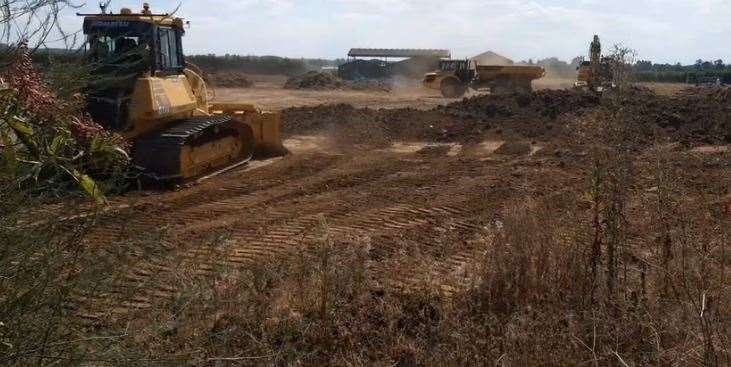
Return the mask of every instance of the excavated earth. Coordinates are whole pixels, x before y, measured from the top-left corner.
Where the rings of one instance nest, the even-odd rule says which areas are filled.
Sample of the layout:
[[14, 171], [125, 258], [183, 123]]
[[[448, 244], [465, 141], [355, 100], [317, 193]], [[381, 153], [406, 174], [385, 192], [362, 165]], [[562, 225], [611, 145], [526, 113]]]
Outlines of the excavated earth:
[[385, 80], [373, 80], [369, 79], [359, 80], [344, 80], [331, 73], [311, 71], [301, 75], [290, 77], [283, 87], [284, 89], [301, 90], [333, 90], [378, 91], [387, 92], [392, 89], [391, 83]]
[[[731, 105], [728, 91], [690, 91], [680, 96], [662, 97], [643, 89], [633, 89], [619, 101], [570, 91], [541, 91], [528, 96], [476, 97], [428, 111], [413, 109], [382, 110], [358, 109], [343, 104], [283, 110], [284, 131], [290, 156], [261, 161], [176, 192], [134, 194], [117, 200], [84, 240], [93, 256], [113, 254], [122, 259], [113, 266], [114, 281], [86, 294], [77, 294], [73, 307], [83, 318], [99, 322], [129, 317], [173, 301], [190, 284], [206, 284], [218, 273], [245, 268], [257, 262], [313, 251], [318, 241], [317, 227], [323, 217], [336, 243], [360, 243], [368, 248], [370, 273], [385, 290], [404, 291], [426, 283], [449, 290], [446, 281], [453, 287], [478, 253], [474, 242], [489, 236], [489, 225], [500, 219], [505, 207], [527, 199], [544, 201], [556, 211], [587, 211], [584, 199], [590, 180], [592, 149], [604, 143], [596, 136], [601, 119], [616, 113], [627, 121], [639, 143], [633, 152], [637, 170], [634, 190], [644, 192], [652, 185], [649, 171], [658, 148], [671, 155], [686, 195], [728, 199], [731, 167], [729, 109]], [[728, 215], [726, 201], [718, 201], [718, 215]], [[615, 113], [605, 109], [615, 102]]]

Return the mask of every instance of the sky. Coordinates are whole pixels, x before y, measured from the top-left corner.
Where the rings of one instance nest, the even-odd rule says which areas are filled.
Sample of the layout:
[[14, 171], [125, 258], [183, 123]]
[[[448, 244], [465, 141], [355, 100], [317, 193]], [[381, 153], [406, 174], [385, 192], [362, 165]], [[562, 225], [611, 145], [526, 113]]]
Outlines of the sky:
[[[468, 57], [491, 50], [515, 60], [539, 59], [553, 56], [566, 60], [587, 54], [589, 42], [594, 34], [599, 34], [605, 47], [620, 43], [637, 51], [638, 58], [661, 62], [690, 64], [699, 59], [731, 61], [731, 0], [406, 0], [148, 0], [154, 12], [169, 12], [180, 6], [177, 14], [192, 23], [183, 42], [188, 54], [220, 54], [271, 55], [312, 58], [344, 58], [351, 47], [392, 48], [450, 48], [454, 57]], [[65, 9], [60, 21], [66, 31], [75, 31], [81, 28], [81, 20], [74, 15], [78, 11], [98, 12], [97, 0], [92, 0], [80, 9]], [[111, 8], [116, 13], [123, 6], [138, 11], [144, 1], [112, 0]]]

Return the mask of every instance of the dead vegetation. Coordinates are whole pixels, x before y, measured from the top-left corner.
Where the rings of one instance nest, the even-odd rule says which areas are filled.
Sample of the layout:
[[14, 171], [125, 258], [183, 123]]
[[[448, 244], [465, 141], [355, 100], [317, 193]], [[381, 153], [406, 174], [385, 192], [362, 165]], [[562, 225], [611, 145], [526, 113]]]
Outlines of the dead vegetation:
[[116, 185], [122, 185], [121, 179], [126, 173], [128, 161], [125, 151], [126, 145], [121, 137], [106, 131], [86, 114], [77, 97], [67, 100], [63, 100], [50, 91], [32, 64], [27, 47], [22, 44], [13, 64], [3, 76], [4, 83], [0, 90], [0, 140], [2, 151], [0, 158], [0, 181], [3, 185], [29, 189], [41, 196], [49, 195], [59, 197], [73, 194], [76, 187], [100, 203], [105, 201], [105, 192], [114, 190]]

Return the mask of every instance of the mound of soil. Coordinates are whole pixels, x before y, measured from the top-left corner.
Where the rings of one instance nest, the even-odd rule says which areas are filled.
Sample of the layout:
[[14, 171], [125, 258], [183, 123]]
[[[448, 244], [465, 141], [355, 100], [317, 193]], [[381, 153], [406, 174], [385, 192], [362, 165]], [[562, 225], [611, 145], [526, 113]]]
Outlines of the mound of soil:
[[357, 90], [380, 91], [390, 91], [391, 87], [390, 83], [383, 80], [373, 79], [369, 79], [349, 81], [343, 80], [336, 76], [330, 73], [312, 71], [302, 75], [289, 78], [284, 86], [285, 89], [302, 90]]
[[324, 105], [313, 107], [291, 108], [283, 111], [284, 131], [290, 134], [305, 134], [322, 131], [332, 131], [334, 127], [354, 124], [359, 125], [360, 121], [367, 120], [380, 126], [389, 138], [396, 140], [456, 141], [467, 142], [480, 140], [487, 130], [496, 130], [502, 132], [513, 131], [527, 137], [535, 137], [561, 134], [562, 118], [568, 113], [582, 114], [584, 109], [595, 107], [599, 102], [598, 98], [583, 96], [566, 91], [545, 91], [526, 96], [481, 96], [456, 102], [449, 105], [426, 111], [409, 108], [376, 110], [370, 109], [357, 109], [349, 105]]
[[310, 89], [317, 90], [338, 89], [342, 86], [343, 81], [334, 75], [330, 73], [311, 71], [310, 72], [297, 76], [289, 78], [283, 87], [286, 89]]
[[488, 130], [498, 133], [515, 134], [528, 138], [547, 139], [569, 135], [579, 127], [577, 118], [590, 113], [600, 113], [603, 118], [619, 119], [636, 132], [638, 139], [648, 141], [660, 137], [686, 144], [730, 144], [731, 138], [731, 93], [728, 89], [700, 90], [681, 96], [658, 96], [648, 89], [640, 88], [631, 88], [619, 97], [615, 95], [599, 96], [572, 90], [545, 90], [526, 95], [496, 96], [478, 96], [426, 111], [407, 108], [387, 110], [357, 109], [347, 105], [324, 105], [315, 107], [291, 108], [283, 111], [284, 130], [290, 134], [303, 134], [322, 131], [331, 131], [343, 126], [364, 126], [364, 120], [370, 129], [382, 131], [388, 139], [467, 142], [481, 140]]
[[673, 140], [687, 145], [698, 144], [731, 144], [731, 89], [704, 89], [700, 88], [690, 89], [681, 95], [677, 96], [659, 96], [647, 89], [641, 88], [634, 88], [616, 102], [620, 109], [623, 117], [633, 124], [643, 129], [644, 134], [655, 134], [659, 131]]
[[254, 86], [254, 83], [243, 74], [234, 72], [222, 72], [216, 73], [208, 74], [208, 78], [210, 83], [213, 87], [226, 88], [250, 88]]

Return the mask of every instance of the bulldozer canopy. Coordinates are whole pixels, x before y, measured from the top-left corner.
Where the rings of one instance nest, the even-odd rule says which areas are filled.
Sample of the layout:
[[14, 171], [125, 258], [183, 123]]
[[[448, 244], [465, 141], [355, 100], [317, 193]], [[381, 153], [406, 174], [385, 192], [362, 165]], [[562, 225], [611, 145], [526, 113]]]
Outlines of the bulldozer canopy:
[[152, 35], [154, 31], [154, 25], [148, 22], [136, 21], [113, 21], [88, 18], [84, 21], [83, 31], [86, 35], [100, 35], [113, 37], [124, 36], [135, 36]]

